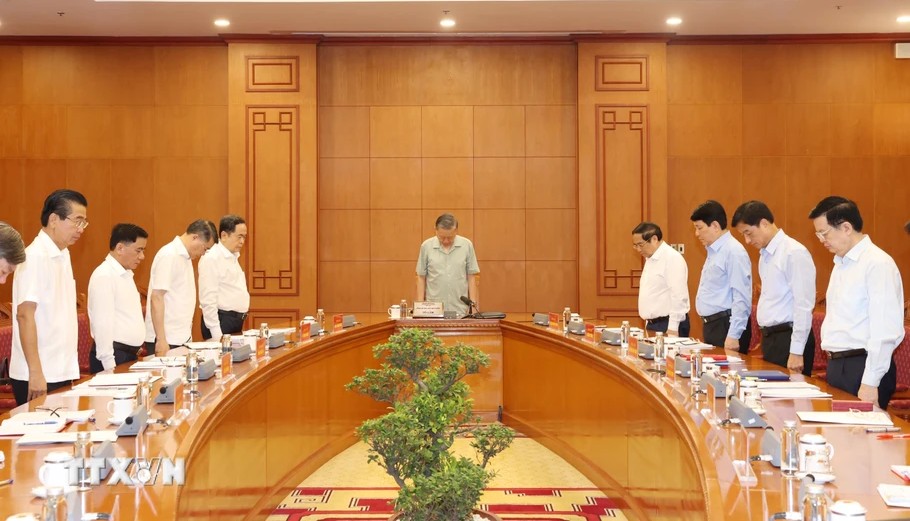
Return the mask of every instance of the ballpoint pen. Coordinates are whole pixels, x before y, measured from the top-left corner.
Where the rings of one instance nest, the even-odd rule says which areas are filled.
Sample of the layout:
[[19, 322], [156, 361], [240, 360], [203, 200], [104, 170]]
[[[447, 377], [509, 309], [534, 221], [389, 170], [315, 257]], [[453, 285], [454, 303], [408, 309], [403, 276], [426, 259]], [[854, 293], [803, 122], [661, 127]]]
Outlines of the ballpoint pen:
[[869, 427], [865, 429], [865, 433], [891, 433], [900, 432], [902, 428], [896, 427]]
[[10, 479], [0, 480], [0, 486], [3, 486], [8, 485], [13, 483], [13, 479], [12, 478], [8, 478]]
[[876, 436], [877, 439], [881, 440], [904, 439], [910, 439], [910, 434], [881, 434]]

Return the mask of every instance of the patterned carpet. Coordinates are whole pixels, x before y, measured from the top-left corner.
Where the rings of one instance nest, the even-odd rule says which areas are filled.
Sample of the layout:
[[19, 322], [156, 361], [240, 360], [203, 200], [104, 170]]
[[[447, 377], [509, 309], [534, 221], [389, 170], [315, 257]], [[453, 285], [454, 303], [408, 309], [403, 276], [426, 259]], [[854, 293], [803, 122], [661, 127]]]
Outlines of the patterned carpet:
[[[622, 501], [608, 498], [578, 471], [544, 447], [531, 439], [517, 438], [510, 448], [498, 456], [491, 465], [497, 474], [481, 498], [481, 508], [496, 513], [505, 521], [594, 521], [626, 519], [621, 510]], [[376, 465], [367, 464], [366, 445], [357, 444], [335, 457], [307, 479], [279, 505], [266, 521], [379, 521], [387, 519], [392, 512], [390, 501], [396, 496], [397, 490], [390, 478]], [[468, 455], [467, 440], [457, 440], [456, 451]]]

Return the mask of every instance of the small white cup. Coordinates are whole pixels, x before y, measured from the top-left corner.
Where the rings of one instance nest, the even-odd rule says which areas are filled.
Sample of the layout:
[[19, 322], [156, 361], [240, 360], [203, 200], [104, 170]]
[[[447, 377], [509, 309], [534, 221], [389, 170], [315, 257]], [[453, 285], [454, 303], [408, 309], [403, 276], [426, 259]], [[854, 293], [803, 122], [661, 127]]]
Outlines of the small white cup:
[[706, 363], [704, 364], [703, 373], [706, 374], [710, 374], [716, 377], [718, 374], [718, 369], [715, 363]]
[[136, 406], [135, 394], [131, 393], [121, 393], [116, 395], [107, 403], [106, 407], [111, 419], [117, 422], [122, 422], [128, 415], [132, 413]]
[[390, 319], [395, 320], [399, 320], [401, 317], [401, 306], [397, 304], [388, 307], [388, 314]]
[[46, 455], [44, 459], [44, 464], [40, 467], [38, 472], [39, 480], [46, 488], [57, 487], [65, 487], [70, 485], [70, 470], [73, 460], [73, 456], [70, 452], [54, 451]]
[[865, 521], [867, 512], [866, 508], [856, 501], [850, 500], [839, 500], [830, 508], [830, 521]]
[[834, 448], [822, 435], [811, 433], [809, 434], [804, 434], [799, 437], [799, 467], [801, 471], [810, 472], [830, 473], [831, 467], [831, 461], [834, 456]]

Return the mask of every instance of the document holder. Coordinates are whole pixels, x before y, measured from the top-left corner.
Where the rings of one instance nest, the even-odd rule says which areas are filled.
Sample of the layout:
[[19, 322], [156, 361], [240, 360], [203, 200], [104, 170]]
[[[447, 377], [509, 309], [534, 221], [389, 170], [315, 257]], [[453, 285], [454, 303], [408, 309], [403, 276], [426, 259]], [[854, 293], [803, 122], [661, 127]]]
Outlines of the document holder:
[[155, 399], [155, 404], [165, 404], [174, 403], [174, 394], [176, 387], [182, 382], [182, 376], [177, 376], [170, 381], [162, 384], [159, 389], [159, 394]]
[[115, 433], [119, 436], [136, 436], [146, 427], [148, 419], [148, 412], [145, 405], [138, 405], [131, 414], [126, 417]]
[[737, 397], [731, 397], [729, 404], [729, 412], [731, 417], [738, 418], [744, 428], [762, 428], [767, 427], [767, 424], [761, 416], [743, 402]]
[[286, 337], [285, 333], [281, 332], [282, 333], [274, 333], [270, 334], [267, 345], [269, 349], [272, 349], [284, 346], [286, 342]]
[[547, 313], [533, 313], [532, 318], [532, 322], [537, 325], [545, 326], [549, 326], [549, 317]]
[[691, 364], [690, 360], [680, 356], [675, 357], [675, 363], [676, 373], [682, 377], [687, 378], [691, 377]]
[[204, 381], [209, 379], [213, 377], [215, 373], [216, 367], [216, 363], [215, 359], [209, 359], [199, 364], [199, 381]]
[[639, 341], [638, 349], [638, 353], [639, 357], [651, 360], [653, 360], [654, 356], [654, 344], [647, 342], [643, 341]]
[[238, 346], [234, 346], [232, 349], [232, 359], [233, 363], [237, 363], [245, 361], [250, 359], [252, 352], [251, 346], [247, 344], [243, 344]]
[[776, 435], [776, 434], [772, 428], [766, 428], [761, 441], [761, 454], [770, 456], [770, 462], [772, 466], [780, 468], [781, 464], [781, 448], [780, 437]]
[[506, 313], [497, 311], [489, 311], [487, 312], [479, 312], [475, 314], [475, 318], [482, 319], [506, 319]]
[[342, 324], [343, 328], [346, 328], [353, 327], [356, 323], [355, 315], [351, 314], [347, 315], [343, 315]]
[[571, 320], [568, 324], [568, 332], [577, 335], [585, 335], [585, 326], [584, 322], [573, 322]]

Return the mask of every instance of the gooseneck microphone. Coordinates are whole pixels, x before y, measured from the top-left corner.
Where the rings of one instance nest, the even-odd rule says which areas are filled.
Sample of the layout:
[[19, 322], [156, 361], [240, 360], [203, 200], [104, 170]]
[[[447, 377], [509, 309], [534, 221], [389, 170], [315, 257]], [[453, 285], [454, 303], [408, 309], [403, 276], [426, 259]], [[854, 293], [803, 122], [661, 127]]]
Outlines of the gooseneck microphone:
[[477, 308], [476, 303], [467, 296], [461, 296], [460, 299], [463, 303], [469, 306], [469, 313], [462, 318], [471, 318], [475, 317], [475, 312], [480, 312], [475, 308]]

